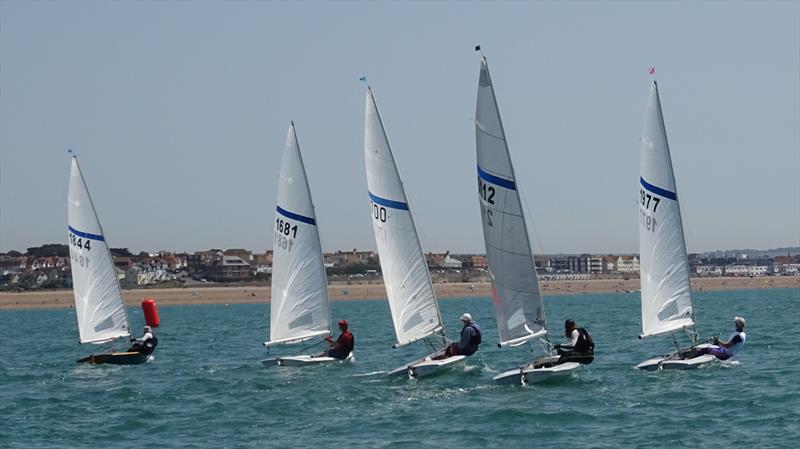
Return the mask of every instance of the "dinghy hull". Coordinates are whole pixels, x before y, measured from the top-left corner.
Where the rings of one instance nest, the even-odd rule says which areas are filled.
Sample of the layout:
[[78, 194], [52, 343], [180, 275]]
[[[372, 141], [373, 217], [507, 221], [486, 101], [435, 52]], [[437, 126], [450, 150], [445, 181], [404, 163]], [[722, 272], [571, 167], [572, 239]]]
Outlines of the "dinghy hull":
[[76, 361], [79, 363], [105, 364], [124, 365], [134, 365], [141, 364], [147, 361], [149, 355], [144, 354], [137, 352], [118, 352], [112, 353], [94, 354]]
[[460, 355], [452, 356], [444, 359], [434, 360], [431, 358], [439, 353], [435, 353], [391, 371], [386, 375], [391, 376], [406, 375], [410, 378], [419, 378], [432, 376], [441, 373], [457, 364], [466, 361], [466, 356]]
[[681, 354], [674, 352], [664, 356], [652, 358], [642, 362], [636, 366], [637, 369], [649, 371], [653, 371], [665, 369], [678, 369], [683, 370], [694, 369], [717, 360], [715, 356], [708, 354], [691, 357], [690, 355], [698, 349], [708, 347], [708, 344], [702, 344], [687, 350], [681, 351]]
[[350, 362], [354, 361], [354, 357], [351, 352], [346, 359], [338, 359], [330, 357], [322, 357], [310, 355], [289, 356], [285, 357], [278, 357], [262, 360], [262, 363], [266, 366], [299, 367], [306, 366], [327, 364], [337, 362]]
[[552, 356], [538, 359], [526, 366], [508, 370], [494, 377], [493, 380], [499, 384], [506, 384], [525, 385], [543, 382], [568, 376], [576, 369], [580, 367], [580, 363], [572, 362], [556, 363], [560, 356]]

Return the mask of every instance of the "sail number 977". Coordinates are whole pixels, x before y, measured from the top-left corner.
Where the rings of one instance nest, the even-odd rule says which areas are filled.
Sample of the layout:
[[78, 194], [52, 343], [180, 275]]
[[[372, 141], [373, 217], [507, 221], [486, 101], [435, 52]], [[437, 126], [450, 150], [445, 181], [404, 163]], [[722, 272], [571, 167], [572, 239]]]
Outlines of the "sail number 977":
[[649, 210], [652, 203], [652, 211], [655, 213], [658, 205], [661, 199], [656, 196], [646, 192], [644, 189], [640, 189], [640, 196], [641, 204], [644, 208]]

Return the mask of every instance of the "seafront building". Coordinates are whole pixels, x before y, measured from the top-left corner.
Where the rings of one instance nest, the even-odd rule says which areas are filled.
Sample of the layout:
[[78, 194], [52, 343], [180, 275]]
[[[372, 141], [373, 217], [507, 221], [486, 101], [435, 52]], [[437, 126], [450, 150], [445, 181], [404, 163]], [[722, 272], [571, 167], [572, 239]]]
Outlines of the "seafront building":
[[[153, 253], [141, 252], [133, 255], [126, 249], [114, 248], [112, 254], [120, 282], [124, 288], [144, 287], [157, 284], [161, 286], [187, 286], [218, 282], [222, 283], [265, 282], [271, 274], [273, 251], [257, 252], [241, 248], [200, 250], [191, 254], [162, 251]], [[0, 254], [0, 290], [33, 290], [43, 288], [71, 287], [70, 262], [66, 245], [51, 244], [29, 249], [25, 254], [15, 251]], [[729, 253], [716, 252], [688, 255], [692, 277], [737, 277], [800, 276], [800, 248], [790, 248], [785, 255], [770, 257], [763, 254]], [[637, 254], [585, 254], [576, 255], [564, 254], [535, 256], [536, 271], [543, 280], [629, 279], [638, 277], [640, 260]], [[434, 282], [487, 282], [488, 278], [486, 257], [482, 254], [456, 254], [446, 251], [442, 253], [430, 252], [424, 254]], [[376, 252], [354, 249], [324, 253], [324, 263], [329, 276], [336, 280], [372, 282], [381, 280], [379, 257]]]

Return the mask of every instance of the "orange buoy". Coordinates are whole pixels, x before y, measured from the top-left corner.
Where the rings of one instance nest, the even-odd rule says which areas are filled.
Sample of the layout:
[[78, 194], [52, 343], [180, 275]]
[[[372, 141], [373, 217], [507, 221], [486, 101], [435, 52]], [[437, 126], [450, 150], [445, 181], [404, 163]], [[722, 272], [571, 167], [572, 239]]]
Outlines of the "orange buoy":
[[159, 327], [160, 321], [155, 300], [151, 298], [144, 298], [141, 304], [145, 319], [148, 326], [155, 327]]

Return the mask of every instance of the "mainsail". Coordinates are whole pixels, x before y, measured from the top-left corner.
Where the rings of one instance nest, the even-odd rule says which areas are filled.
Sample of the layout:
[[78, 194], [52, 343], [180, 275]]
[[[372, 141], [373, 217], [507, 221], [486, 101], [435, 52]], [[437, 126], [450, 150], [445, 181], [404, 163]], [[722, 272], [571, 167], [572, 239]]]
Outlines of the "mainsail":
[[641, 146], [641, 161], [639, 193], [639, 218], [642, 336], [659, 335], [694, 325], [688, 264], [679, 204], [670, 154], [657, 86], [653, 81], [650, 91]]
[[405, 193], [371, 89], [368, 87], [366, 99], [364, 147], [370, 211], [385, 285], [397, 338], [397, 345], [403, 345], [427, 337], [443, 328], [439, 311], [427, 266]]
[[492, 84], [486, 59], [482, 57], [479, 80], [475, 121], [479, 202], [481, 210], [485, 246], [493, 290], [492, 294], [501, 346], [518, 344], [546, 334], [545, 316], [532, 252], [516, 180]]
[[323, 256], [311, 195], [293, 123], [288, 132], [280, 174], [274, 231], [273, 251], [272, 294], [270, 305], [270, 340], [266, 345], [297, 342], [330, 333], [331, 318]]
[[115, 267], [76, 157], [72, 156], [68, 196], [68, 244], [70, 251], [75, 306], [81, 343], [102, 343], [130, 335], [129, 321]]

